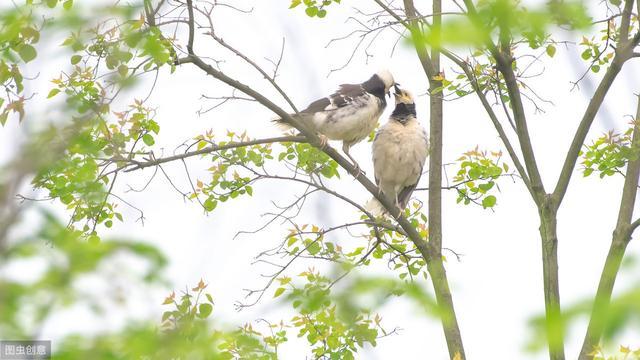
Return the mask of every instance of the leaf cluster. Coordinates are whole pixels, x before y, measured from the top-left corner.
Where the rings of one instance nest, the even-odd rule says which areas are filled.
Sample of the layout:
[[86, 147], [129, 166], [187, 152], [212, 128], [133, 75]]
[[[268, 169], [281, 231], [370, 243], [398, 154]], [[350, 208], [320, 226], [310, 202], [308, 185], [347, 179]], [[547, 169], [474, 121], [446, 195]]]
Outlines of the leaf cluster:
[[460, 167], [453, 179], [457, 183], [455, 187], [458, 194], [457, 203], [463, 202], [466, 205], [473, 203], [480, 204], [485, 208], [491, 208], [496, 205], [497, 199], [495, 195], [495, 191], [500, 189], [496, 186], [496, 180], [501, 176], [509, 171], [508, 165], [501, 161], [502, 153], [481, 151], [476, 148], [463, 154], [457, 161]]
[[585, 177], [590, 176], [593, 172], [599, 173], [599, 177], [611, 176], [617, 173], [622, 175], [622, 170], [630, 160], [637, 158], [639, 154], [639, 150], [631, 145], [632, 127], [622, 134], [610, 131], [599, 138], [589, 145], [585, 145], [584, 149], [581, 154], [582, 158], [583, 174]]
[[333, 3], [341, 4], [341, 0], [291, 0], [290, 9], [297, 7], [301, 4], [305, 6], [305, 14], [310, 17], [324, 18], [327, 14], [326, 8]]

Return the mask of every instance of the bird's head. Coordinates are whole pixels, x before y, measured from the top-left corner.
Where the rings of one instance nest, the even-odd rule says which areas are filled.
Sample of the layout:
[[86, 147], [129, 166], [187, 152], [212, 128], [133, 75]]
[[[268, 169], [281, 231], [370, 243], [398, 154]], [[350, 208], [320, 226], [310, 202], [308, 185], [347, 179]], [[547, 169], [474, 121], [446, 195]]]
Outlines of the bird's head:
[[400, 88], [396, 83], [394, 86], [395, 94], [394, 92], [395, 101], [396, 105], [400, 104], [411, 105], [415, 104], [415, 102], [412, 93], [407, 90]]
[[396, 85], [395, 81], [390, 71], [385, 69], [386, 70], [381, 70], [376, 73], [376, 76], [381, 80], [384, 85], [384, 91], [386, 95], [390, 95], [390, 89], [395, 85]]
[[394, 87], [395, 91], [394, 95], [395, 99], [395, 106], [394, 110], [391, 115], [391, 119], [395, 120], [399, 122], [405, 126], [409, 121], [417, 116], [415, 102], [412, 94], [407, 90], [403, 89], [396, 85]]

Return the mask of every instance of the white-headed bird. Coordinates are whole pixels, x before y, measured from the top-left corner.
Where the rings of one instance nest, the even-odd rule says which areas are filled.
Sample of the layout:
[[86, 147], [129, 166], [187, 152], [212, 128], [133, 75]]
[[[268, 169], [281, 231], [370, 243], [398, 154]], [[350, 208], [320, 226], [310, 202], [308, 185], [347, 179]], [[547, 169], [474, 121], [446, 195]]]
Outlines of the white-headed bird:
[[[375, 128], [379, 118], [386, 106], [385, 95], [389, 95], [390, 88], [396, 84], [392, 75], [387, 69], [375, 74], [366, 81], [360, 84], [342, 84], [336, 92], [329, 96], [314, 101], [305, 109], [300, 111], [299, 115], [292, 114], [309, 126], [320, 135], [324, 146], [328, 140], [339, 140], [343, 142], [342, 150], [359, 170], [357, 162], [349, 153], [350, 147], [366, 138]], [[285, 128], [291, 128], [281, 118], [274, 121]]]
[[[417, 120], [414, 98], [411, 93], [396, 86], [394, 94], [396, 106], [387, 123], [379, 129], [373, 142], [372, 150], [375, 180], [381, 192], [388, 198], [393, 201], [401, 212], [405, 209], [412, 193], [415, 189], [421, 176], [423, 167], [429, 152], [429, 145], [427, 133]], [[374, 198], [365, 207], [376, 216], [382, 215], [385, 211], [381, 204]]]

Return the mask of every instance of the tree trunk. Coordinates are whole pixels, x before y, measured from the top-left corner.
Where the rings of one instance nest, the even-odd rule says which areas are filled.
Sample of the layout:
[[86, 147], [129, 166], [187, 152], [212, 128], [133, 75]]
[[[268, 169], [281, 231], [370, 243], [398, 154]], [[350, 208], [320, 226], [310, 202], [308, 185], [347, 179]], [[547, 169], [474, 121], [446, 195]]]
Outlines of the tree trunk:
[[461, 360], [466, 358], [452, 298], [445, 269], [443, 263], [441, 256], [440, 258], [431, 258], [427, 265], [434, 289], [439, 309], [439, 313], [449, 353], [451, 359]]
[[551, 203], [550, 199], [547, 195], [539, 210], [540, 222], [540, 230], [542, 249], [543, 271], [544, 299], [545, 297], [546, 332], [549, 349], [549, 358], [552, 360], [564, 360], [564, 338], [561, 314], [559, 287], [558, 262], [557, 249], [558, 240], [557, 235], [557, 212]]

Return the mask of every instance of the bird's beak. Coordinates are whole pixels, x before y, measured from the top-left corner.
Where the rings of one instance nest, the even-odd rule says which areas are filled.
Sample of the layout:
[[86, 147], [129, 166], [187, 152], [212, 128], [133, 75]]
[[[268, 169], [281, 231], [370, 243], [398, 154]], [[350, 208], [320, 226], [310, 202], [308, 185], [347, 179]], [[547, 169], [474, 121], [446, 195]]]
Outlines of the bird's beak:
[[396, 100], [397, 101], [401, 96], [401, 90], [398, 84], [394, 84], [394, 88], [395, 92], [394, 91], [394, 96]]
[[[399, 92], [399, 90], [398, 85], [400, 84], [394, 83], [393, 85], [395, 92], [394, 96], [395, 95]], [[390, 91], [388, 90], [386, 94], [388, 96], [390, 96]]]

